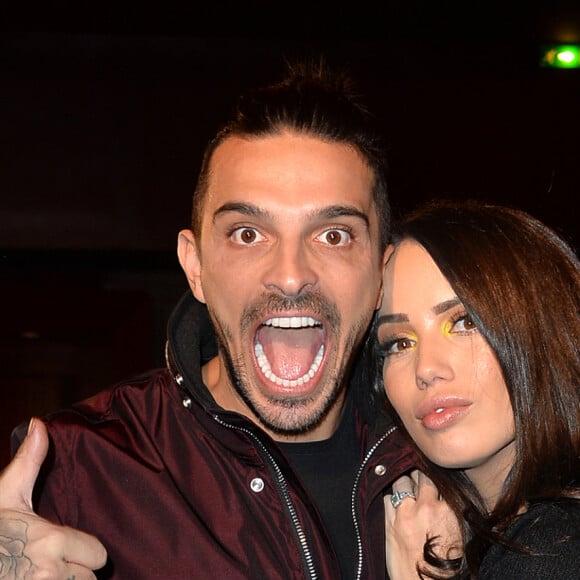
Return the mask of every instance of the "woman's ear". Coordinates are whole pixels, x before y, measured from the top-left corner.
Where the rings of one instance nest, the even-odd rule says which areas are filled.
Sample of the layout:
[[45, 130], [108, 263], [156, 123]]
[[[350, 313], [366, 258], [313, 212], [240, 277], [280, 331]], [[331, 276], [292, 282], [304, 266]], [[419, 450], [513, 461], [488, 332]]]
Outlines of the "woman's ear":
[[180, 264], [187, 278], [191, 290], [196, 299], [205, 304], [205, 299], [201, 279], [201, 264], [196, 241], [192, 230], [181, 230], [178, 235], [178, 240], [177, 251]]

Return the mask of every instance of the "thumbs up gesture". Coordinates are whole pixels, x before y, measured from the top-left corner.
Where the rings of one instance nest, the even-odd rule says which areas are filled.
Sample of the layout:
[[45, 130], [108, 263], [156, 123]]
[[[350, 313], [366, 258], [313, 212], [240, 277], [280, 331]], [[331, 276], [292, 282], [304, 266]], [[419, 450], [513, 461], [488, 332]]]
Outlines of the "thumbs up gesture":
[[32, 505], [32, 493], [41, 466], [48, 452], [49, 442], [46, 426], [38, 419], [32, 419], [26, 436], [13, 459], [0, 474], [0, 578], [12, 580], [26, 580], [38, 578], [87, 580], [96, 578], [92, 571], [105, 566], [107, 556], [105, 548], [95, 537], [69, 527], [53, 524], [35, 514]]

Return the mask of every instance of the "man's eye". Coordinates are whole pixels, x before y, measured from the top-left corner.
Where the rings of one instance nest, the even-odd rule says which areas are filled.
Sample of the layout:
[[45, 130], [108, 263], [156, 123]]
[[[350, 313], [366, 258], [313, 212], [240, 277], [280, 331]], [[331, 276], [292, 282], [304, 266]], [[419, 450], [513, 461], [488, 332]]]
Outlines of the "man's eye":
[[230, 236], [233, 241], [237, 243], [242, 244], [249, 245], [254, 244], [264, 239], [263, 235], [259, 233], [259, 231], [253, 228], [247, 227], [241, 227], [236, 229], [232, 232]]
[[325, 231], [315, 238], [325, 244], [332, 246], [339, 246], [347, 244], [351, 241], [352, 237], [349, 231], [339, 229], [331, 229]]

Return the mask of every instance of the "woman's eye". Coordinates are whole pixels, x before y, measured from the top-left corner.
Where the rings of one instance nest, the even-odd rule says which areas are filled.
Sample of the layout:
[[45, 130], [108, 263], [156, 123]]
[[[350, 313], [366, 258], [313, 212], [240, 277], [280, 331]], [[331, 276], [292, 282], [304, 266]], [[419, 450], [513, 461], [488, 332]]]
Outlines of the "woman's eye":
[[477, 329], [477, 327], [471, 316], [468, 314], [466, 314], [461, 316], [455, 320], [452, 326], [452, 332], [464, 333], [473, 331]]
[[340, 229], [331, 229], [326, 231], [319, 235], [316, 239], [328, 245], [333, 246], [339, 246], [344, 245], [350, 242], [352, 238], [350, 232]]
[[246, 227], [241, 227], [236, 229], [232, 232], [230, 236], [233, 241], [240, 244], [251, 245], [256, 243], [264, 239], [263, 235], [259, 233], [259, 231], [254, 228]]
[[388, 341], [384, 344], [383, 351], [385, 356], [399, 354], [414, 347], [416, 343], [415, 341], [407, 337], [395, 339]]

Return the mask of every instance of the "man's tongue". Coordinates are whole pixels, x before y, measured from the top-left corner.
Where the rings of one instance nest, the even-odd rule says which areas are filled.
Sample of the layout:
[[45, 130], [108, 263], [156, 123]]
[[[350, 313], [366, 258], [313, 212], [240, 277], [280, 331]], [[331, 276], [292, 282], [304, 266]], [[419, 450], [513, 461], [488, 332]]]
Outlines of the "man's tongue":
[[284, 329], [265, 326], [260, 328], [257, 334], [257, 341], [261, 344], [272, 371], [276, 376], [282, 379], [292, 380], [297, 379], [305, 375], [311, 367], [315, 357], [323, 343], [323, 332], [321, 328], [315, 327], [296, 329]]

